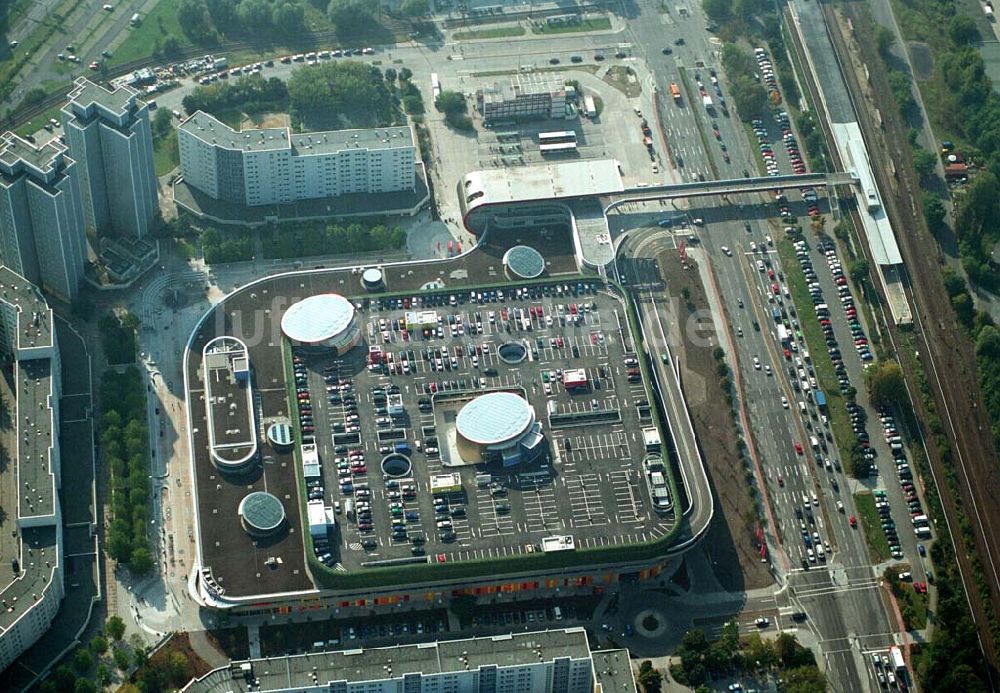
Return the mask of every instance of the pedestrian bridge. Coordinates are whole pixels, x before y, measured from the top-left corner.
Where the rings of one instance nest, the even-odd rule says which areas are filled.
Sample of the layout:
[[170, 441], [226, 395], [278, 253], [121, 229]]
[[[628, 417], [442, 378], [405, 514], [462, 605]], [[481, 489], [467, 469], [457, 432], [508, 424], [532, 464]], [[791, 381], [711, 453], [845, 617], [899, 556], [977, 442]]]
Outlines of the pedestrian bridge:
[[605, 208], [605, 214], [623, 203], [704, 196], [765, 192], [793, 188], [847, 185], [860, 185], [860, 179], [852, 173], [835, 172], [837, 173], [815, 173], [706, 181], [638, 187], [633, 187], [601, 197], [612, 201]]

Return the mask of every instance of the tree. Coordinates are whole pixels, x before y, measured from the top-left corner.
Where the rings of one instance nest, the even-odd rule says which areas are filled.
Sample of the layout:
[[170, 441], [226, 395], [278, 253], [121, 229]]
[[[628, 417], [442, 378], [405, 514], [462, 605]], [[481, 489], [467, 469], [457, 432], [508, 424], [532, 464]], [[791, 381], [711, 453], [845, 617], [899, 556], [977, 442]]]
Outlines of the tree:
[[55, 684], [55, 689], [61, 693], [73, 690], [77, 676], [70, 667], [63, 665], [55, 670], [50, 680]]
[[882, 25], [878, 25], [876, 31], [875, 36], [877, 48], [879, 52], [883, 57], [887, 57], [895, 43], [895, 34], [889, 29]]
[[867, 367], [865, 371], [865, 377], [872, 403], [878, 406], [901, 406], [906, 404], [908, 400], [905, 383], [902, 371], [897, 361], [887, 360]]
[[174, 651], [169, 654], [167, 660], [167, 668], [168, 678], [178, 685], [181, 685], [189, 680], [188, 663], [187, 658], [183, 653]]
[[169, 135], [172, 129], [172, 116], [169, 110], [163, 109], [159, 109], [153, 117], [151, 125], [152, 132], [154, 139], [162, 139]]
[[961, 46], [971, 44], [978, 41], [980, 36], [974, 20], [966, 14], [962, 13], [956, 13], [951, 18], [948, 24], [948, 34], [950, 38], [956, 45]]
[[85, 649], [79, 649], [73, 654], [72, 662], [73, 668], [80, 674], [85, 674], [90, 671], [94, 663], [94, 660], [89, 651]]
[[271, 21], [276, 31], [280, 34], [287, 36], [295, 36], [300, 34], [306, 30], [305, 21], [305, 11], [303, 6], [299, 3], [287, 2], [283, 2], [274, 6], [272, 13]]
[[429, 14], [430, 10], [430, 6], [428, 0], [403, 0], [399, 10], [406, 16], [413, 17], [423, 16]]
[[939, 195], [928, 192], [924, 192], [922, 198], [922, 204], [924, 217], [928, 227], [933, 233], [937, 233], [943, 229], [945, 225], [946, 210]]
[[98, 665], [96, 676], [98, 684], [102, 687], [107, 687], [113, 682], [113, 673], [109, 667], [103, 662]]
[[354, 38], [359, 34], [363, 34], [370, 31], [377, 21], [373, 12], [373, 4], [366, 0], [330, 0], [327, 10], [328, 17], [336, 26], [337, 34], [343, 39]]
[[467, 112], [467, 107], [464, 95], [462, 93], [454, 91], [442, 91], [435, 101], [435, 107], [440, 111], [446, 114], [459, 113], [463, 114]]
[[859, 257], [849, 263], [849, 273], [852, 281], [857, 284], [861, 285], [868, 280], [870, 273], [870, 265], [867, 259], [863, 257]]
[[937, 161], [936, 157], [932, 152], [920, 147], [915, 147], [913, 150], [914, 169], [922, 181], [926, 182], [934, 176]]
[[149, 550], [145, 548], [138, 548], [133, 551], [129, 564], [130, 571], [136, 575], [145, 575], [152, 571], [154, 566], [153, 558]]
[[128, 650], [123, 647], [117, 647], [113, 649], [113, 658], [116, 666], [119, 670], [124, 671], [128, 669], [130, 665], [130, 658]]
[[781, 689], [786, 693], [813, 693], [826, 690], [826, 680], [825, 675], [814, 666], [810, 667], [800, 667], [785, 671], [782, 677], [782, 681], [783, 685]]
[[731, 42], [727, 42], [723, 45], [722, 52], [722, 62], [727, 75], [731, 75], [734, 77], [738, 75], [751, 75], [756, 69], [756, 64], [750, 53], [742, 48], [738, 44]]
[[975, 306], [969, 294], [964, 292], [951, 298], [952, 306], [960, 323], [967, 328], [971, 327], [975, 320]]
[[215, 39], [216, 35], [211, 16], [209, 14], [207, 6], [204, 0], [180, 0], [177, 7], [177, 20], [183, 32], [192, 42], [199, 43], [207, 42]]
[[76, 680], [74, 687], [74, 693], [97, 693], [97, 685], [92, 681], [85, 678], [80, 678]]
[[125, 625], [122, 619], [116, 615], [112, 615], [107, 620], [105, 624], [105, 632], [113, 641], [120, 641], [124, 635], [125, 629]]
[[97, 657], [99, 657], [107, 652], [108, 648], [108, 643], [105, 637], [97, 635], [91, 639], [89, 646], [90, 651]]
[[748, 75], [737, 75], [732, 81], [732, 94], [741, 117], [745, 119], [749, 119], [761, 113], [766, 107], [768, 103], [768, 97], [764, 86]]
[[705, 13], [712, 20], [720, 23], [730, 18], [732, 14], [733, 7], [732, 0], [703, 0], [702, 6]]
[[404, 67], [399, 70], [398, 78], [401, 82], [406, 81], [410, 81], [412, 77], [413, 73], [409, 68]]
[[644, 660], [640, 665], [638, 678], [636, 679], [646, 693], [656, 693], [661, 690], [662, 678], [660, 671], [654, 668], [650, 660]]

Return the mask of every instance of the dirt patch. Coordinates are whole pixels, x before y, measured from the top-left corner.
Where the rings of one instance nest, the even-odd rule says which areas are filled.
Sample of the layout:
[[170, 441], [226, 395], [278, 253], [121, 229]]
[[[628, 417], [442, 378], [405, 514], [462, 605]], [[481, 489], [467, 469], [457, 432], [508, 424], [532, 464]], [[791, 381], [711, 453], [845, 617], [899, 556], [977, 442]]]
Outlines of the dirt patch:
[[246, 627], [231, 627], [233, 628], [218, 629], [206, 631], [206, 637], [219, 651], [223, 653], [231, 660], [245, 660], [250, 658], [249, 639]]
[[935, 66], [933, 54], [929, 46], [921, 42], [912, 41], [907, 43], [907, 50], [914, 74], [915, 79], [923, 81], [931, 78], [934, 73], [934, 66]]
[[241, 124], [242, 129], [255, 128], [283, 128], [290, 127], [291, 123], [289, 114], [277, 112], [261, 112], [245, 114]]
[[[695, 344], [689, 340], [688, 330], [682, 329], [683, 347], [679, 351], [685, 394], [690, 381], [703, 383], [704, 396], [687, 400], [700, 450], [706, 462], [718, 511], [703, 543], [710, 548], [718, 580], [726, 590], [736, 591], [758, 588], [774, 583], [766, 563], [760, 559], [756, 534], [759, 523], [747, 478], [747, 471], [740, 461], [737, 451], [738, 438], [727, 394], [723, 390], [712, 347], [701, 343]], [[689, 269], [682, 268], [676, 251], [670, 250], [661, 254], [658, 260], [671, 296], [677, 298], [681, 325], [686, 324], [689, 313], [709, 310], [706, 294], [696, 267], [689, 261]], [[689, 293], [686, 301], [681, 297], [685, 287]]]

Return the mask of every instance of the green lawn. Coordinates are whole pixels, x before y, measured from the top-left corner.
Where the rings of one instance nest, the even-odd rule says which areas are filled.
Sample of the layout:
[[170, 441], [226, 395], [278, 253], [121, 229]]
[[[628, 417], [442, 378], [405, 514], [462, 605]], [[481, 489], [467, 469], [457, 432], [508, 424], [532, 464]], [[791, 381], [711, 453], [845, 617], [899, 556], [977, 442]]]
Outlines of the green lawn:
[[538, 34], [558, 34], [584, 32], [608, 30], [612, 28], [611, 20], [606, 17], [596, 17], [573, 23], [549, 24], [543, 24], [533, 27], [532, 32]]
[[[42, 128], [44, 124], [49, 122], [51, 118], [55, 118], [59, 121], [60, 107], [56, 106], [43, 112], [15, 129], [16, 133], [22, 136], [30, 135]], [[43, 140], [39, 140], [40, 144]]]
[[801, 329], [810, 353], [818, 382], [827, 399], [827, 412], [834, 438], [841, 455], [841, 463], [849, 473], [850, 462], [847, 457], [856, 439], [852, 430], [847, 412], [845, 399], [840, 390], [839, 383], [826, 347], [826, 340], [821, 327], [815, 315], [803, 272], [796, 258], [792, 241], [785, 238], [776, 242], [786, 282], [795, 304]]
[[177, 18], [178, 0], [160, 0], [153, 9], [142, 18], [141, 24], [137, 27], [129, 27], [127, 39], [113, 51], [113, 56], [108, 61], [108, 67], [113, 67], [136, 60], [150, 57], [158, 40], [162, 41], [168, 36], [176, 37], [180, 49], [189, 48], [193, 45], [183, 32]]
[[170, 134], [166, 137], [154, 141], [154, 157], [155, 171], [157, 176], [165, 175], [179, 165], [178, 137], [176, 129], [172, 128]]
[[879, 516], [876, 510], [874, 496], [868, 492], [854, 493], [855, 504], [857, 508], [861, 531], [863, 531], [869, 548], [871, 560], [875, 563], [888, 560], [890, 556], [888, 543], [882, 530]]
[[494, 27], [496, 28], [463, 31], [457, 32], [453, 35], [453, 39], [458, 40], [464, 40], [485, 39], [522, 36], [526, 33], [524, 28], [519, 25], [517, 26]]

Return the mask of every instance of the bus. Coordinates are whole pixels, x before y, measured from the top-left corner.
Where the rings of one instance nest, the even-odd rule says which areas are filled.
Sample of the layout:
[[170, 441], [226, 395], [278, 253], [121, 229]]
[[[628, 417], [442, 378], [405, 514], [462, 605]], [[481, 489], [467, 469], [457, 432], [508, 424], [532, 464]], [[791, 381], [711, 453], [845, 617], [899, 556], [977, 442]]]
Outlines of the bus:
[[431, 73], [431, 82], [433, 99], [435, 102], [441, 93], [441, 88], [439, 79], [437, 73]]
[[577, 138], [575, 131], [555, 131], [551, 132], [545, 132], [539, 133], [538, 138], [540, 145], [561, 144], [571, 143], [575, 145]]
[[570, 153], [575, 153], [577, 150], [577, 144], [574, 142], [564, 142], [560, 143], [541, 144], [539, 148], [540, 152], [543, 156], [548, 155], [554, 155]]

